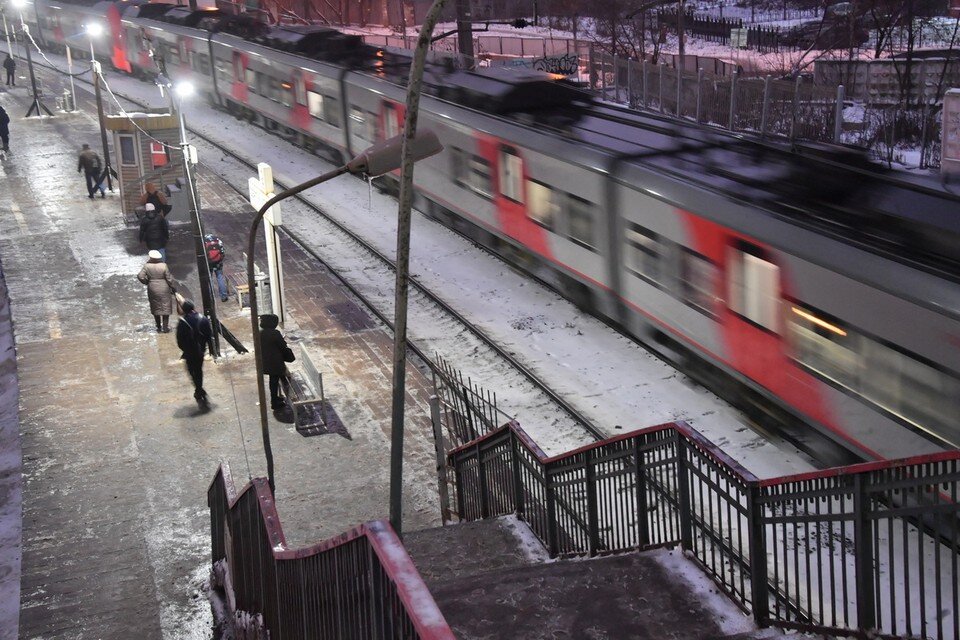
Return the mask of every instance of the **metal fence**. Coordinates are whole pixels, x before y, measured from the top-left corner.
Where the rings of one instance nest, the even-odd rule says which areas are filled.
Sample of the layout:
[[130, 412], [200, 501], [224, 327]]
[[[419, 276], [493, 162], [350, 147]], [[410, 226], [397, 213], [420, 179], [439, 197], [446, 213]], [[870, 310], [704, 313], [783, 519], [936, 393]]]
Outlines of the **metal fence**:
[[457, 511], [464, 521], [517, 512], [553, 556], [576, 556], [628, 551], [679, 543], [736, 603], [753, 614], [759, 624], [843, 634], [873, 632], [954, 640], [960, 638], [958, 615], [960, 535], [960, 452], [955, 451], [898, 461], [887, 461], [760, 481], [683, 422], [669, 423], [606, 440], [548, 459], [515, 422], [449, 453], [457, 484]]
[[453, 640], [454, 636], [391, 526], [383, 521], [368, 522], [330, 540], [300, 549], [288, 549], [267, 480], [258, 477], [236, 493], [227, 465], [222, 464], [208, 490], [211, 525], [212, 560], [232, 592], [235, 606], [234, 624], [243, 625], [241, 637], [269, 637], [275, 640], [345, 638], [378, 640], [384, 638]]

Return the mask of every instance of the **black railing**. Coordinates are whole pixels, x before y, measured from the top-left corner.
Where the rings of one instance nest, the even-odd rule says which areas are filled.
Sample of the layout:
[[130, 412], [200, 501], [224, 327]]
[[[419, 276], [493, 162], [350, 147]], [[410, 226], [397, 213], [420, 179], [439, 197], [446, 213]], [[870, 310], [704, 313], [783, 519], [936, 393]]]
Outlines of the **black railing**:
[[468, 376], [465, 380], [462, 372], [452, 366], [441, 355], [437, 354], [432, 368], [434, 392], [440, 401], [441, 417], [449, 448], [455, 448], [497, 428], [510, 417], [498, 409], [496, 394], [473, 382]]
[[233, 624], [245, 627], [241, 632], [275, 640], [344, 638], [377, 640], [385, 638], [453, 640], [452, 633], [413, 564], [390, 525], [382, 520], [367, 523], [329, 540], [302, 549], [288, 549], [267, 481], [257, 477], [237, 494], [226, 464], [220, 467], [208, 491], [211, 525], [212, 562], [225, 587], [232, 591]]
[[760, 481], [682, 421], [630, 433], [548, 459], [515, 422], [450, 452], [449, 460], [456, 477], [457, 510], [462, 520], [472, 520], [517, 512], [553, 556], [593, 555], [681, 544], [726, 593], [761, 624], [838, 633], [878, 631], [883, 634], [960, 639], [957, 604], [960, 593], [960, 508], [957, 501], [960, 482], [960, 452], [954, 451], [897, 461], [887, 461]]

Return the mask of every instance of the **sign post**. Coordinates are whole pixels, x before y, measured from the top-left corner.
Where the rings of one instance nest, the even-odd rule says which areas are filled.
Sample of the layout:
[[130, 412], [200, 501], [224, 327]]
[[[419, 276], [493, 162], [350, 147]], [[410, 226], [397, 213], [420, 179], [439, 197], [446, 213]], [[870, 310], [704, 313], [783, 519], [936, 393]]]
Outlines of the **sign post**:
[[[275, 204], [268, 209], [263, 219], [267, 253], [268, 270], [271, 300], [273, 313], [278, 316], [280, 324], [283, 325], [285, 320], [282, 264], [279, 237], [276, 229], [282, 225], [282, 218], [279, 204]], [[254, 209], [258, 210], [271, 198], [275, 195], [272, 173], [272, 169], [268, 163], [258, 163], [258, 178], [249, 178], [249, 199]]]

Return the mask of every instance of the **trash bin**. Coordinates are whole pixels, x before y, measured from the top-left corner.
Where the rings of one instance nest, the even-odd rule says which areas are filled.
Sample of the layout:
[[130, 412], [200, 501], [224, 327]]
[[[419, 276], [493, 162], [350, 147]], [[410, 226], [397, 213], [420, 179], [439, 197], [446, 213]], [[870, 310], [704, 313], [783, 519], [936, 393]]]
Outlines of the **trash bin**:
[[259, 272], [254, 274], [256, 294], [258, 303], [258, 312], [260, 315], [273, 313], [272, 306], [272, 301], [269, 277], [267, 273]]

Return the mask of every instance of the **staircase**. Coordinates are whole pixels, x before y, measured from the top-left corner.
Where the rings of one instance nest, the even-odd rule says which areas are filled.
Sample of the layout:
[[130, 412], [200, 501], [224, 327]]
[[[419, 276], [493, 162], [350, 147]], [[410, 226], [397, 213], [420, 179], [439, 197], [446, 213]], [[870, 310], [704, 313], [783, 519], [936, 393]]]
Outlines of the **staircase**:
[[588, 559], [550, 561], [546, 552], [522, 521], [510, 516], [409, 533], [404, 538], [405, 547], [458, 639], [524, 638], [530, 640], [566, 638], [620, 638], [643, 639], [682, 638], [686, 640], [725, 638], [771, 638], [771, 631], [761, 631], [679, 551], [663, 549]]

